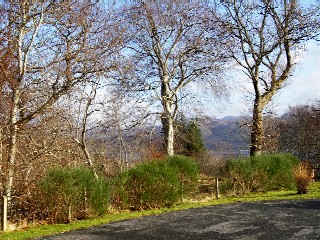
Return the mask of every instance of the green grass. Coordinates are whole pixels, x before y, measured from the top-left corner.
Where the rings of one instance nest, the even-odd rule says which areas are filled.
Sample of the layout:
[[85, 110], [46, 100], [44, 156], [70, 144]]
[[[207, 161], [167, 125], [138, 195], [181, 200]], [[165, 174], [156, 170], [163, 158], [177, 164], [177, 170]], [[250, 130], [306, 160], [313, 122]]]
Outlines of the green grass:
[[223, 197], [218, 200], [214, 200], [203, 202], [195, 202], [189, 201], [171, 208], [167, 208], [137, 212], [128, 212], [116, 214], [110, 214], [98, 219], [84, 220], [68, 224], [64, 224], [42, 225], [12, 232], [0, 233], [0, 239], [15, 240], [36, 238], [37, 237], [64, 232], [96, 225], [108, 223], [125, 219], [130, 219], [148, 215], [153, 215], [173, 211], [219, 204], [227, 204], [239, 202], [267, 201], [274, 200], [290, 200], [313, 199], [320, 199], [320, 183], [312, 183], [307, 194], [301, 195], [296, 194], [296, 190], [288, 191], [277, 191], [246, 195], [248, 196], [236, 197]]

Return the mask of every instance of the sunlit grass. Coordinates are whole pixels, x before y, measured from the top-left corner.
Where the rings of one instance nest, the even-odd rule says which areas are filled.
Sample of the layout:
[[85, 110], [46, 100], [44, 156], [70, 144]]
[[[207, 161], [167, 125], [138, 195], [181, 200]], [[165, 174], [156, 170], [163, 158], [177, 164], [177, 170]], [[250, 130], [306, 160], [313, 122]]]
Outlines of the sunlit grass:
[[192, 201], [188, 201], [171, 208], [167, 208], [136, 212], [126, 212], [109, 214], [101, 218], [79, 221], [68, 224], [38, 225], [40, 226], [25, 228], [27, 229], [12, 232], [2, 233], [0, 235], [0, 239], [16, 240], [17, 239], [30, 239], [47, 235], [59, 233], [92, 226], [127, 219], [135, 218], [148, 215], [153, 215], [171, 211], [181, 210], [185, 209], [220, 204], [227, 204], [241, 202], [263, 201], [278, 200], [290, 200], [313, 199], [320, 199], [320, 183], [312, 183], [307, 194], [300, 195], [296, 194], [297, 190], [292, 190], [290, 191], [286, 190], [252, 194], [246, 196], [232, 197], [222, 197], [216, 201], [212, 199], [204, 202]]

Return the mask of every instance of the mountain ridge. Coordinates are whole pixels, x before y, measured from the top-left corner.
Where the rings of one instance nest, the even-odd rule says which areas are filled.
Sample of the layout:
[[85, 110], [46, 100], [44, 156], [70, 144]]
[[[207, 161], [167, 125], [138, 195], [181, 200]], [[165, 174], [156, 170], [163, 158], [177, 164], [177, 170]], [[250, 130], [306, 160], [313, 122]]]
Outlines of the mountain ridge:
[[249, 129], [241, 124], [244, 122], [244, 118], [239, 116], [225, 116], [227, 117], [219, 118], [204, 117], [199, 120], [199, 124], [205, 144], [208, 150], [214, 152], [223, 152], [225, 151], [240, 152], [240, 150], [247, 150], [250, 143], [248, 137]]

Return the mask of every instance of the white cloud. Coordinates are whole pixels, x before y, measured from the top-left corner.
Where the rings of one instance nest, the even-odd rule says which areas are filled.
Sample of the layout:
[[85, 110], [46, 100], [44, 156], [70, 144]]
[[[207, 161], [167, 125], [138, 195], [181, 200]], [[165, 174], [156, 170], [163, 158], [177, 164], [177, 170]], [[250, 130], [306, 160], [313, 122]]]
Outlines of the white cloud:
[[[290, 84], [282, 89], [275, 97], [273, 101], [274, 112], [280, 115], [286, 112], [289, 106], [293, 106], [302, 104], [306, 104], [311, 100], [320, 99], [320, 46], [315, 43], [309, 43], [307, 47], [307, 51], [299, 57], [299, 65], [290, 80]], [[229, 116], [237, 116], [247, 112], [248, 106], [250, 107], [252, 103], [243, 99], [244, 93], [240, 86], [231, 94], [230, 103], [223, 111], [218, 111], [213, 109], [210, 113], [214, 116], [220, 117]], [[253, 87], [251, 85], [245, 84], [248, 89]]]
[[282, 89], [278, 98], [278, 103], [279, 107], [276, 109], [279, 114], [281, 114], [287, 110], [289, 105], [293, 106], [303, 104], [307, 104], [311, 100], [316, 99], [320, 99], [320, 46], [314, 43], [310, 43], [308, 46], [308, 50], [299, 65], [299, 69], [295, 72], [291, 80], [291, 84], [288, 86]]

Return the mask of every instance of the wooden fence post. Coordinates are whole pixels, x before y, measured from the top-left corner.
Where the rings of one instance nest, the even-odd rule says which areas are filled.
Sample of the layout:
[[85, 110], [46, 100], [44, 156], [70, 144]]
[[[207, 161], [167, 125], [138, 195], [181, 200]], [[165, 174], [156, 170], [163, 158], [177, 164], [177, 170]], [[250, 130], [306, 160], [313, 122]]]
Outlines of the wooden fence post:
[[7, 229], [7, 197], [5, 196], [4, 195], [2, 199], [1, 210], [1, 229], [2, 231], [6, 231]]
[[215, 182], [216, 184], [215, 183], [216, 190], [215, 188], [216, 192], [215, 190], [216, 194], [216, 199], [219, 199], [220, 198], [219, 187], [219, 178], [216, 178]]

